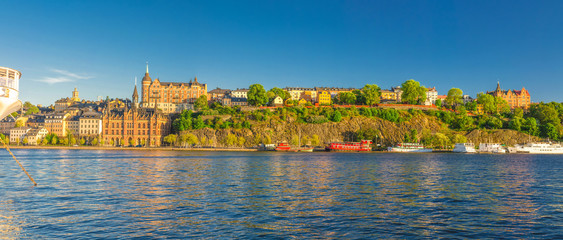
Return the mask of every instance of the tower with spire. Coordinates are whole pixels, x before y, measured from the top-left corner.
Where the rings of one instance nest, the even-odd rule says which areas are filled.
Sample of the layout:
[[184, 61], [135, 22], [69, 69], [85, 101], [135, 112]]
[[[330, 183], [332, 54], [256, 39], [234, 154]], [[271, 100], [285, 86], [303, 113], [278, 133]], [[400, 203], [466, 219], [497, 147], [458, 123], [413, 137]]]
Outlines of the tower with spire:
[[137, 86], [136, 81], [137, 83], [137, 78], [135, 78], [135, 84], [133, 93], [132, 98], [132, 108], [136, 109], [137, 108], [139, 107], [139, 103], [138, 100], [139, 96], [138, 95]]
[[79, 92], [78, 92], [76, 87], [75, 87], [72, 93], [72, 98], [70, 99], [74, 102], [79, 102], [80, 100], [79, 96]]
[[146, 71], [145, 75], [142, 79], [142, 95], [141, 102], [143, 105], [149, 102], [149, 89], [152, 82], [152, 80], [149, 75], [148, 61], [146, 64]]

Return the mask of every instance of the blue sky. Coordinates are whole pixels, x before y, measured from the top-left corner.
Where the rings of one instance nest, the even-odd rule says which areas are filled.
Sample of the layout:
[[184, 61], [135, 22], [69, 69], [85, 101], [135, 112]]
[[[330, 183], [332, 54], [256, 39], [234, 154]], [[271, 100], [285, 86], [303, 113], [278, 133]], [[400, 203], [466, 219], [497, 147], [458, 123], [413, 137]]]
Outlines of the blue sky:
[[196, 76], [210, 88], [243, 88], [255, 83], [262, 83], [266, 88], [291, 86], [300, 87], [326, 86], [337, 87], [361, 87], [368, 83], [384, 88], [399, 85], [406, 80], [413, 79], [428, 87], [436, 87], [441, 95], [454, 86], [472, 96], [494, 88], [499, 80], [503, 89], [529, 89], [533, 101], [563, 101], [563, 1], [329, 1], [261, 1], [6, 1], [2, 2], [0, 49], [0, 66], [11, 67], [21, 71], [23, 75], [20, 86], [22, 100], [48, 106], [61, 97], [69, 97], [74, 87], [78, 88], [81, 98], [94, 99], [98, 96], [131, 97], [135, 77], [142, 78], [148, 60], [151, 76], [166, 81], [188, 81]]

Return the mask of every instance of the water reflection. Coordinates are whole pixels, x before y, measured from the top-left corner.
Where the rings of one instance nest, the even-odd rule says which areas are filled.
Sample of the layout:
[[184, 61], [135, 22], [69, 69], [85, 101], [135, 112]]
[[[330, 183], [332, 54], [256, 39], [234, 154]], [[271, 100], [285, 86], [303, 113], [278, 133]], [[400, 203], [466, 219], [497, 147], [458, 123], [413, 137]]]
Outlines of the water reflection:
[[563, 212], [560, 204], [563, 194], [561, 183], [563, 163], [552, 156], [516, 155], [392, 154], [344, 154], [324, 153], [302, 154], [254, 153], [124, 152], [84, 151], [21, 151], [17, 153], [40, 184], [37, 188], [29, 188], [17, 168], [4, 164], [0, 168], [0, 184], [7, 187], [0, 190], [0, 235], [12, 239], [18, 236], [56, 238], [73, 237], [134, 238], [194, 238], [317, 238], [330, 239], [353, 238], [465, 237], [470, 238], [522, 238], [532, 234], [546, 238], [558, 238], [562, 229]]

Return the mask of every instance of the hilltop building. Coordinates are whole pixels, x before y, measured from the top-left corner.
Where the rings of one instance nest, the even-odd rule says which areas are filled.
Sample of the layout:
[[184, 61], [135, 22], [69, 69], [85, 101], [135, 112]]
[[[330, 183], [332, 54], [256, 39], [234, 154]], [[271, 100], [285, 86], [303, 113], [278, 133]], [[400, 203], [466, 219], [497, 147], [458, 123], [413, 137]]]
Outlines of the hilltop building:
[[529, 93], [524, 87], [520, 90], [503, 90], [500, 88], [500, 84], [501, 83], [497, 82], [497, 87], [495, 91], [489, 92], [486, 93], [489, 94], [495, 97], [499, 97], [507, 101], [511, 109], [518, 108], [516, 107], [526, 110], [528, 109], [531, 103], [531, 98]]
[[140, 107], [151, 108], [157, 107], [158, 109], [162, 109], [165, 113], [180, 112], [184, 109], [188, 109], [190, 104], [194, 103], [196, 99], [203, 95], [207, 95], [207, 84], [198, 83], [197, 77], [192, 81], [191, 79], [188, 83], [174, 82], [161, 82], [158, 78], [153, 80], [149, 77], [148, 64], [147, 66], [146, 73], [142, 80], [142, 90]]

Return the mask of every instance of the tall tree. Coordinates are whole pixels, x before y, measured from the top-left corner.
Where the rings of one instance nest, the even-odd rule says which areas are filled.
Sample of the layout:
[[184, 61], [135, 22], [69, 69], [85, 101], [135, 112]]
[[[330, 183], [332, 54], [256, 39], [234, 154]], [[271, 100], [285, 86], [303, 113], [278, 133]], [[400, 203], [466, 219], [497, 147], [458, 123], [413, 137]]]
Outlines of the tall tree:
[[402, 93], [401, 98], [404, 103], [415, 104], [419, 104], [423, 103], [426, 99], [426, 93], [427, 89], [423, 86], [420, 85], [420, 83], [412, 79], [410, 79], [403, 83], [401, 86]]
[[451, 88], [448, 92], [446, 99], [446, 103], [450, 106], [456, 106], [463, 103], [463, 102], [462, 98], [463, 94], [462, 90], [458, 88]]
[[365, 100], [365, 104], [368, 105], [374, 105], [380, 102], [380, 93], [381, 89], [375, 84], [366, 84], [362, 89], [363, 96]]
[[207, 97], [206, 95], [203, 95], [198, 98], [197, 99], [194, 105], [195, 110], [203, 110], [208, 108], [208, 104]]
[[342, 104], [354, 104], [356, 101], [356, 95], [351, 92], [340, 92], [337, 97], [339, 102]]
[[495, 100], [493, 96], [489, 94], [485, 94], [481, 92], [482, 93], [477, 94], [477, 103], [481, 105], [483, 109], [484, 112], [489, 114], [494, 113], [496, 112], [497, 108], [495, 102]]
[[291, 95], [286, 91], [280, 88], [276, 87], [275, 87], [271, 89], [267, 92], [267, 95], [270, 101], [276, 96], [280, 96], [284, 101], [291, 97]]
[[261, 84], [251, 84], [249, 88], [247, 95], [248, 104], [254, 106], [262, 106], [268, 103], [268, 98], [266, 94], [266, 92], [264, 88]]

